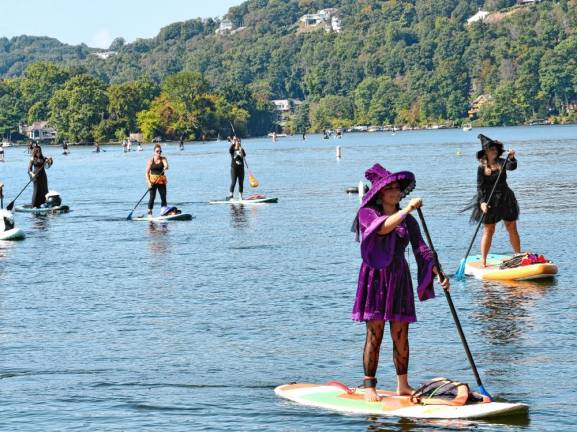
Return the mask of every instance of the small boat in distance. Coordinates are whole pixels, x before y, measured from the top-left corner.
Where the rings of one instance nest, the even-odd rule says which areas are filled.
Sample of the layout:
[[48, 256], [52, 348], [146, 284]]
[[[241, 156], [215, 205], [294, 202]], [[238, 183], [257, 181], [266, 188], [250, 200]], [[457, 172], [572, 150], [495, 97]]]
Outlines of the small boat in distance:
[[462, 128], [463, 131], [467, 132], [472, 130], [472, 126], [469, 122], [468, 124], [464, 124]]

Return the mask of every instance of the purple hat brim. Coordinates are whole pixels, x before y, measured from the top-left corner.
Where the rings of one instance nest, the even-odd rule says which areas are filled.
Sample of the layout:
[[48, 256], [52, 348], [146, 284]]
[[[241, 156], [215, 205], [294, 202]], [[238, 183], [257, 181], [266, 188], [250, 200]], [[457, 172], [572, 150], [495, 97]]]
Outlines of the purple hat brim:
[[370, 204], [373, 199], [377, 197], [380, 191], [386, 186], [397, 181], [400, 185], [401, 189], [401, 199], [405, 198], [415, 187], [416, 183], [415, 177], [413, 173], [408, 171], [399, 171], [401, 172], [394, 173], [374, 183], [369, 190], [363, 197], [361, 204], [361, 208]]

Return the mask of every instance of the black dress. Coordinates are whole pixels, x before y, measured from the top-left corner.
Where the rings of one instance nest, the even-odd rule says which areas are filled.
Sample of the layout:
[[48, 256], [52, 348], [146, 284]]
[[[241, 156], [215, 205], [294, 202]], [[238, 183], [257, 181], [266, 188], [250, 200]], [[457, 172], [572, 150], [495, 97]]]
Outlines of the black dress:
[[48, 182], [46, 172], [47, 163], [45, 164], [47, 158], [41, 157], [34, 157], [31, 161], [31, 171], [35, 174], [35, 178], [33, 182], [34, 188], [33, 187], [32, 204], [31, 202], [32, 207], [37, 208], [46, 202], [46, 198], [45, 196], [48, 192]]
[[[494, 185], [498, 178], [498, 182], [490, 202], [488, 203], [489, 207], [484, 219], [484, 224], [494, 224], [502, 220], [507, 221], [516, 221], [519, 216], [519, 205], [513, 192], [509, 187], [506, 181], [507, 177], [507, 171], [514, 171], [517, 167], [517, 159], [510, 159], [506, 165], [506, 169], [499, 178], [500, 170], [491, 171], [489, 176], [485, 175], [485, 167], [480, 164], [478, 168], [477, 177], [477, 193], [472, 203], [466, 208], [472, 208], [471, 221], [480, 221], [483, 214], [480, 207], [480, 204], [487, 201]], [[500, 158], [496, 161], [502, 168], [505, 163], [505, 159]]]

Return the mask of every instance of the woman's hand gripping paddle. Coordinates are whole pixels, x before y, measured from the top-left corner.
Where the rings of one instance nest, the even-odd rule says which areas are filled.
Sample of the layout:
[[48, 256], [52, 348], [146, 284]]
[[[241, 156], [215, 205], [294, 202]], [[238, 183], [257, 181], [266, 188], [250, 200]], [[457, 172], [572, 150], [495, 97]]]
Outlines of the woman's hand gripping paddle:
[[43, 170], [49, 158], [45, 158], [44, 162], [40, 168], [36, 173], [32, 175], [30, 180], [29, 181], [15, 198], [10, 202], [6, 208], [8, 211], [12, 211], [12, 210], [14, 206], [15, 202], [31, 183], [35, 180], [36, 176], [40, 173], [41, 170]]
[[162, 171], [162, 172], [155, 180], [151, 185], [146, 191], [129, 214], [127, 217], [127, 220], [131, 220], [132, 218], [133, 213], [140, 204], [142, 201], [150, 191], [152, 188], [156, 183], [161, 176], [164, 175], [164, 171]]
[[[486, 391], [483, 385], [467, 342], [454, 305], [450, 293], [444, 289], [444, 293], [450, 308], [452, 316], [456, 326], [470, 365], [475, 377], [480, 393], [494, 401], [493, 397]], [[432, 242], [423, 214], [421, 208], [417, 208], [418, 214], [426, 237], [433, 255], [434, 263], [437, 268], [439, 277], [442, 281], [447, 277], [443, 272], [442, 268]]]
[[[480, 228], [485, 218], [486, 213], [484, 211], [477, 226], [466, 253], [464, 257], [460, 262], [457, 270], [454, 277], [458, 280], [463, 280], [465, 275], [466, 262]], [[497, 185], [501, 176], [502, 172], [506, 170], [507, 164], [509, 160], [509, 152], [505, 158], [505, 162], [499, 173], [491, 191], [488, 198], [485, 202], [489, 204], [491, 200]]]

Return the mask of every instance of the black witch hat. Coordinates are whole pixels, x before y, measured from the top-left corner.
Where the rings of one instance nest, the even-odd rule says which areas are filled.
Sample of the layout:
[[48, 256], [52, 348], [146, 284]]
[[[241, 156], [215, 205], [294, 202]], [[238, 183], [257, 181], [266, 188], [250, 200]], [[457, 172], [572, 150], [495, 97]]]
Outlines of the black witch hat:
[[496, 148], [498, 153], [496, 157], [500, 157], [504, 152], [503, 143], [497, 140], [494, 140], [482, 134], [478, 134], [478, 139], [480, 139], [482, 146], [482, 150], [477, 152], [477, 159], [482, 159], [485, 155], [485, 151], [490, 148]]

